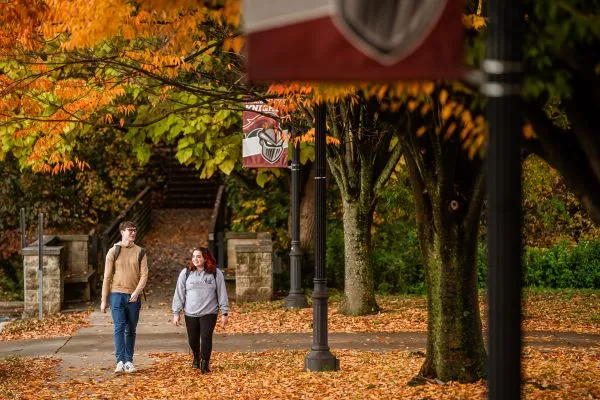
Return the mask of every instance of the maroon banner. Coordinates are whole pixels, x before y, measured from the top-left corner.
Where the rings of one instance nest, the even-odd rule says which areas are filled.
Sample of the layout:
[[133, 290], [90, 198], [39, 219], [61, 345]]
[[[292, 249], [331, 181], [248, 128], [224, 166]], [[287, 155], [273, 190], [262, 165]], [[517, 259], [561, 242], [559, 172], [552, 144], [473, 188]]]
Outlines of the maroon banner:
[[457, 0], [244, 0], [244, 15], [248, 57], [247, 71], [251, 80], [420, 80], [463, 77], [465, 72], [463, 63], [464, 31], [461, 20], [463, 2]]
[[243, 114], [243, 131], [244, 135], [243, 144], [243, 166], [247, 168], [265, 167], [274, 168], [288, 168], [288, 138], [287, 131], [282, 131], [277, 120], [268, 115], [277, 116], [278, 112], [276, 109], [262, 102], [247, 102]]

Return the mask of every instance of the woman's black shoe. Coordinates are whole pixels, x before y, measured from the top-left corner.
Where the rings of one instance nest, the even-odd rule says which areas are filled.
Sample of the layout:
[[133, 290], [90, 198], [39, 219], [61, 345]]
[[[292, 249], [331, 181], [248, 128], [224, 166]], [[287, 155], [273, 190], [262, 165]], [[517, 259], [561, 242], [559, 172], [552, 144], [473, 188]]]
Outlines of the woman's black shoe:
[[207, 360], [201, 360], [201, 372], [202, 374], [211, 372], [210, 371], [209, 368], [209, 361]]
[[199, 362], [199, 358], [198, 354], [194, 354], [192, 365], [192, 368], [197, 369], [201, 368], [200, 367]]

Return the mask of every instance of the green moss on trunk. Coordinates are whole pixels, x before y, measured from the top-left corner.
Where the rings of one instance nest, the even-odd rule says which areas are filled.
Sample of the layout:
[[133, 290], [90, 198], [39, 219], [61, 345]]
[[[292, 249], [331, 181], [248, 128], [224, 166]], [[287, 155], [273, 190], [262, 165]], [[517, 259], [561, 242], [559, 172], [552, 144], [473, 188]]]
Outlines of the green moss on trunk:
[[476, 238], [467, 238], [459, 228], [454, 232], [445, 232], [444, 238], [437, 234], [430, 238], [421, 238], [426, 242], [425, 263], [427, 282], [428, 322], [428, 339], [426, 359], [420, 371], [420, 375], [445, 381], [456, 380], [463, 382], [472, 382], [485, 377], [485, 353], [476, 286]]
[[344, 226], [345, 276], [344, 298], [340, 310], [344, 315], [365, 315], [377, 313], [379, 309], [375, 298], [373, 269], [370, 252], [370, 242], [371, 214], [357, 202], [350, 202], [344, 201], [344, 213], [343, 222]]

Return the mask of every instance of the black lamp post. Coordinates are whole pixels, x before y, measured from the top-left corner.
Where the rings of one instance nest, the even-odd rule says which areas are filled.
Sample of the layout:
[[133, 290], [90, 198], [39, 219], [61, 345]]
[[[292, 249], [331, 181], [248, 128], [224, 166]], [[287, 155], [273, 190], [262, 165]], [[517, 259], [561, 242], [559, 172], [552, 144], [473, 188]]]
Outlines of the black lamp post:
[[299, 216], [300, 212], [300, 188], [301, 172], [299, 159], [300, 151], [300, 145], [297, 141], [298, 133], [293, 127], [292, 147], [292, 159], [291, 168], [292, 190], [291, 215], [292, 213], [292, 235], [290, 255], [290, 290], [288, 295], [285, 299], [285, 307], [289, 309], [300, 308], [306, 308], [308, 305], [305, 295], [301, 288], [301, 267], [303, 254], [300, 244], [300, 220]]
[[488, 373], [489, 399], [520, 399], [521, 307], [521, 255], [522, 251], [521, 178], [520, 144], [523, 121], [523, 109], [520, 89], [523, 67], [523, 13], [522, 2], [518, 0], [493, 0], [489, 3], [489, 29], [487, 58], [482, 65], [489, 79], [482, 87], [482, 91], [488, 98], [487, 116], [489, 124], [489, 141], [487, 162], [488, 198], [488, 266], [489, 348]]
[[313, 298], [313, 342], [311, 351], [305, 358], [305, 369], [311, 371], [333, 371], [339, 369], [339, 360], [329, 351], [327, 323], [328, 295], [326, 282], [325, 261], [325, 255], [326, 214], [325, 210], [326, 188], [325, 148], [326, 120], [326, 104], [318, 104], [315, 108], [315, 201], [316, 205], [315, 218], [315, 269]]

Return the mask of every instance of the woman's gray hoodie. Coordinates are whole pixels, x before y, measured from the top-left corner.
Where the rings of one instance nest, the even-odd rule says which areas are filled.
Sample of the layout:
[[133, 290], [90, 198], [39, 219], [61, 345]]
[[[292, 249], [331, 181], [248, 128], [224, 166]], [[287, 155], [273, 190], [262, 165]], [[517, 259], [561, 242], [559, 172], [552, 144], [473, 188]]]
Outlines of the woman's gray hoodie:
[[213, 274], [202, 271], [192, 270], [186, 280], [187, 267], [181, 271], [178, 279], [172, 304], [172, 310], [174, 314], [178, 314], [183, 309], [186, 316], [197, 317], [208, 314], [218, 314], [219, 309], [223, 315], [229, 312], [228, 298], [225, 283], [224, 276], [221, 270], [217, 268], [216, 273], [216, 283]]

